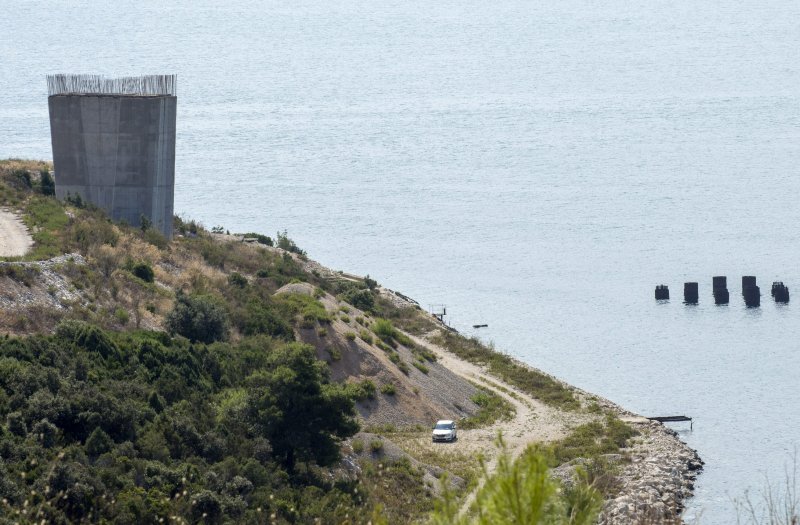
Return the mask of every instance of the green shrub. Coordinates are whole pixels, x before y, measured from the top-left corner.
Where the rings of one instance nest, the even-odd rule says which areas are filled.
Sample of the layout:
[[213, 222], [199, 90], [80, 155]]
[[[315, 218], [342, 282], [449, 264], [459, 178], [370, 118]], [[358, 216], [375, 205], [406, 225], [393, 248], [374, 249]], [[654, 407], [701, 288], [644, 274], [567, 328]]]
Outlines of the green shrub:
[[346, 315], [341, 315], [340, 318], [342, 321], [349, 324], [350, 322], [350, 317]]
[[306, 253], [297, 246], [294, 241], [289, 238], [286, 229], [282, 233], [278, 232], [276, 236], [277, 238], [277, 246], [289, 252], [295, 253], [301, 256], [301, 257], [305, 257]]
[[153, 228], [149, 228], [143, 232], [143, 240], [148, 243], [162, 250], [168, 246], [169, 242], [165, 236], [160, 231]]
[[341, 360], [342, 356], [341, 352], [338, 348], [334, 347], [329, 347], [327, 350], [330, 357], [332, 361], [337, 361]]
[[429, 374], [429, 368], [425, 365], [417, 361], [411, 362], [413, 363], [411, 364], [421, 372], [425, 374]]
[[243, 240], [254, 239], [260, 244], [268, 246], [273, 246], [274, 244], [273, 240], [269, 237], [265, 235], [257, 233], [251, 233], [245, 233], [243, 236]]
[[209, 297], [205, 296], [192, 296], [180, 294], [176, 298], [175, 306], [165, 319], [165, 326], [170, 333], [177, 333], [193, 341], [208, 343], [226, 339], [228, 317], [225, 310]]
[[354, 332], [350, 331], [349, 331], [344, 334], [344, 335], [346, 339], [350, 341], [354, 341], [356, 339], [356, 335]]
[[323, 327], [319, 327], [317, 331], [317, 336], [321, 338], [327, 336], [327, 329]]
[[307, 321], [306, 327], [313, 327], [314, 322], [327, 323], [331, 322], [331, 316], [327, 311], [322, 303], [310, 296], [298, 293], [291, 293], [287, 294], [280, 294], [277, 299], [278, 303], [289, 311]]
[[378, 439], [374, 439], [370, 441], [370, 450], [374, 453], [380, 452], [383, 448], [383, 444], [382, 440]]
[[267, 334], [280, 339], [291, 340], [294, 338], [294, 332], [289, 321], [281, 311], [279, 307], [267, 300], [261, 300], [254, 298], [247, 302], [238, 323], [239, 328], [247, 335]]
[[396, 388], [394, 384], [390, 383], [385, 383], [381, 388], [381, 393], [392, 396], [396, 394]]
[[393, 352], [389, 353], [389, 360], [396, 364], [401, 362], [401, 358], [399, 354], [396, 352], [391, 351]]
[[508, 421], [512, 419], [515, 413], [514, 407], [497, 393], [482, 388], [470, 398], [479, 408], [477, 412], [461, 422], [461, 428], [468, 429], [484, 427], [499, 421]]
[[130, 317], [128, 311], [123, 308], [119, 307], [114, 312], [115, 319], [123, 326], [127, 325], [129, 321]]
[[364, 442], [360, 439], [353, 439], [351, 444], [353, 452], [357, 454], [361, 454], [364, 450]]
[[239, 288], [243, 288], [247, 286], [248, 282], [246, 277], [241, 274], [237, 272], [232, 272], [228, 277], [228, 281], [229, 285]]
[[41, 273], [38, 267], [15, 264], [9, 264], [0, 264], [0, 276], [5, 276], [22, 284], [27, 287], [31, 287], [37, 276]]
[[40, 189], [42, 194], [48, 196], [55, 195], [55, 182], [48, 169], [42, 171], [40, 179]]
[[154, 271], [152, 267], [146, 262], [141, 262], [133, 265], [131, 269], [131, 273], [136, 277], [146, 282], [150, 283], [154, 282]]
[[373, 381], [366, 379], [356, 383], [347, 383], [346, 387], [348, 393], [354, 401], [363, 401], [374, 398], [376, 393], [376, 386]]
[[359, 337], [368, 344], [372, 344], [374, 340], [372, 336], [368, 330], [362, 329], [359, 333]]
[[351, 288], [339, 295], [340, 299], [363, 311], [372, 311], [375, 303], [374, 293], [367, 289]]

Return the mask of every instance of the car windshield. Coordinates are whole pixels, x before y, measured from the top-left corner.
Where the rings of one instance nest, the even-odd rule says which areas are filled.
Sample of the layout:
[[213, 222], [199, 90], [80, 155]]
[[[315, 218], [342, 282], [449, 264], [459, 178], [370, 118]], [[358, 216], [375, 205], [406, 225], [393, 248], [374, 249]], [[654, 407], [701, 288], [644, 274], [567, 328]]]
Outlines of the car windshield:
[[434, 429], [437, 430], [450, 430], [452, 427], [452, 423], [437, 423]]

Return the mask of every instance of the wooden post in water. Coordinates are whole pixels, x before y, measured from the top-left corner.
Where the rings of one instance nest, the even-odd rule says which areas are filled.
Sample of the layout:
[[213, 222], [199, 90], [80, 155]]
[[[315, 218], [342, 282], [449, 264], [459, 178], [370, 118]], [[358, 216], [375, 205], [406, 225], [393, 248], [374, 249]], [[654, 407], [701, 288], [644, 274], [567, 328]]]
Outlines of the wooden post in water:
[[669, 290], [667, 285], [660, 284], [656, 286], [655, 291], [655, 300], [669, 300]]

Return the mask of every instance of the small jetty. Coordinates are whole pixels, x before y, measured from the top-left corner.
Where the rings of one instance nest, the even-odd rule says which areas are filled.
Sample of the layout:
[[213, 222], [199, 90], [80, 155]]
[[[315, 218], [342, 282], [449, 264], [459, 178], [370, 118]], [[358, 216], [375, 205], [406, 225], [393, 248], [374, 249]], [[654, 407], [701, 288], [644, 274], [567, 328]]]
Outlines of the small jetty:
[[686, 422], [686, 421], [690, 422], [690, 430], [693, 426], [692, 418], [684, 415], [679, 415], [677, 416], [661, 416], [647, 417], [648, 420], [654, 421], [658, 421], [663, 423], [666, 422]]

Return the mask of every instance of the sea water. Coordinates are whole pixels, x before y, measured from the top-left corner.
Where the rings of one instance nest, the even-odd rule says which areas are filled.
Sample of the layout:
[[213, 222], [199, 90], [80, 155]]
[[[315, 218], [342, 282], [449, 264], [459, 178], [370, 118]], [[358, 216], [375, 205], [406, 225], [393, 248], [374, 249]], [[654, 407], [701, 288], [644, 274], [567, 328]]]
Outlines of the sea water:
[[[798, 392], [800, 308], [773, 304], [769, 295], [771, 280], [783, 280], [800, 301], [798, 170], [800, 163], [800, 3], [782, 0], [727, 3], [695, 0], [564, 2], [450, 0], [247, 2], [175, 1], [2, 1], [4, 17], [0, 24], [0, 157], [51, 158], [44, 75], [57, 72], [125, 74], [178, 73], [176, 212], [212, 227], [271, 233], [285, 229], [312, 257], [334, 268], [365, 274], [428, 305], [446, 303], [449, 323], [495, 344], [496, 348], [644, 415], [689, 415], [695, 424], [673, 426], [707, 462], [687, 515], [706, 524], [729, 523], [737, 518], [732, 499], [764, 487], [764, 474], [779, 480], [800, 438]], [[763, 306], [746, 310], [740, 295], [740, 276], [758, 276]], [[710, 277], [727, 274], [731, 301], [726, 307], [713, 305]], [[686, 307], [681, 301], [683, 281], [700, 282], [700, 304]], [[657, 283], [670, 284], [672, 301], [657, 305], [652, 292]]]

